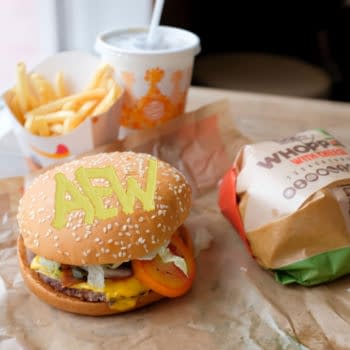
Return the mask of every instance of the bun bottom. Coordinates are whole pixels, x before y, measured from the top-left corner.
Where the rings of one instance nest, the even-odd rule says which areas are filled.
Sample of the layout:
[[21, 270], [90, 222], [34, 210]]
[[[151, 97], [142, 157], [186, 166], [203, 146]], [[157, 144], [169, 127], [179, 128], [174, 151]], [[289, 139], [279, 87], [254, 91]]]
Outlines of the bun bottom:
[[26, 249], [23, 242], [23, 239], [20, 235], [17, 242], [17, 250], [20, 268], [25, 284], [31, 291], [34, 294], [43, 301], [59, 309], [73, 313], [94, 316], [100, 316], [123, 313], [137, 309], [155, 302], [165, 297], [151, 291], [144, 295], [137, 297], [136, 305], [133, 307], [124, 311], [115, 310], [111, 309], [107, 303], [103, 302], [91, 302], [83, 301], [77, 298], [66, 295], [55, 290], [43, 281], [41, 279], [38, 274], [29, 267], [27, 260]]

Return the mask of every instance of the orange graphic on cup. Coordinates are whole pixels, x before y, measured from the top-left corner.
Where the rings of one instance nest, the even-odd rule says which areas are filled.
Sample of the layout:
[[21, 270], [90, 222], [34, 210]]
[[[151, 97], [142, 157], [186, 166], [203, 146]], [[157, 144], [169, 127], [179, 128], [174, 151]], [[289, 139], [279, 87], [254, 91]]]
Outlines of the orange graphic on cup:
[[158, 85], [163, 80], [165, 73], [163, 69], [157, 67], [147, 70], [144, 76], [144, 80], [148, 83], [148, 88], [146, 94], [137, 100], [133, 93], [133, 89], [135, 82], [134, 73], [125, 71], [121, 74], [124, 84], [126, 96], [122, 112], [121, 123], [124, 126], [134, 128], [150, 128], [163, 123], [181, 114], [184, 110], [187, 90], [181, 90], [181, 80], [187, 77], [188, 72], [179, 70], [175, 71], [171, 76], [172, 89], [170, 97], [162, 93]]

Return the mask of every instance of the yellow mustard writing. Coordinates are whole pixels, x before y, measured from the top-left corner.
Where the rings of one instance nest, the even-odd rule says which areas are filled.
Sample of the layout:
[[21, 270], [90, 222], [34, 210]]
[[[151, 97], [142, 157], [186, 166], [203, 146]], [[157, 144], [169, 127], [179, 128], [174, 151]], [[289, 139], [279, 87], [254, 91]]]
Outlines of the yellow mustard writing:
[[[76, 210], [83, 210], [85, 214], [84, 222], [87, 224], [92, 224], [95, 218], [102, 220], [108, 219], [118, 215], [118, 208], [106, 208], [103, 201], [104, 198], [110, 196], [114, 193], [121, 205], [122, 211], [126, 214], [133, 214], [136, 197], [141, 202], [145, 211], [155, 210], [154, 197], [156, 189], [157, 163], [156, 159], [149, 159], [146, 183], [146, 188], [142, 189], [136, 179], [132, 177], [127, 177], [127, 187], [125, 191], [113, 167], [95, 168], [85, 168], [81, 167], [76, 170], [75, 177], [82, 190], [82, 193], [73, 181], [68, 180], [62, 172], [55, 175], [56, 188], [55, 197], [55, 215], [52, 224], [55, 228], [60, 229], [66, 225], [67, 218], [69, 213]], [[109, 186], [94, 186], [90, 181], [95, 178], [102, 178], [108, 181]]]

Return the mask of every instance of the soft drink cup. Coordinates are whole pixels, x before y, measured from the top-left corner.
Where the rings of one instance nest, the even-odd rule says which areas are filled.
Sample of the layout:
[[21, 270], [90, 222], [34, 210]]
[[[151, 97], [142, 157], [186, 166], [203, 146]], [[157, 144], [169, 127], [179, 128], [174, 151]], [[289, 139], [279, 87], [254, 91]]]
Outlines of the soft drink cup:
[[102, 60], [109, 63], [114, 67], [117, 82], [125, 87], [125, 96], [121, 119], [121, 125], [129, 129], [142, 129], [151, 128], [164, 123], [182, 114], [185, 107], [187, 94], [191, 81], [195, 56], [200, 52], [200, 39], [193, 33], [179, 28], [163, 26], [157, 28], [157, 41], [151, 48], [146, 46], [147, 29], [128, 29], [105, 32], [97, 37], [95, 48], [100, 55]]

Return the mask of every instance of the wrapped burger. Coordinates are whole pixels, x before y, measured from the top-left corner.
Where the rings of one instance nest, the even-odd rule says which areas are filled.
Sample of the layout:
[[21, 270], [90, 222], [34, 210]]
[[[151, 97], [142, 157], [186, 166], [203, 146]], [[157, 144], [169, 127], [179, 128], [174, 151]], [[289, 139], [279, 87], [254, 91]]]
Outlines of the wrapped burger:
[[225, 175], [220, 185], [219, 204], [222, 212], [231, 222], [246, 244], [249, 251], [261, 266], [274, 272], [277, 280], [283, 284], [298, 283], [307, 287], [336, 279], [350, 272], [350, 158], [349, 153], [342, 144], [324, 130], [317, 129], [299, 133], [292, 137], [276, 141], [263, 142], [244, 146], [236, 157], [233, 167]]

